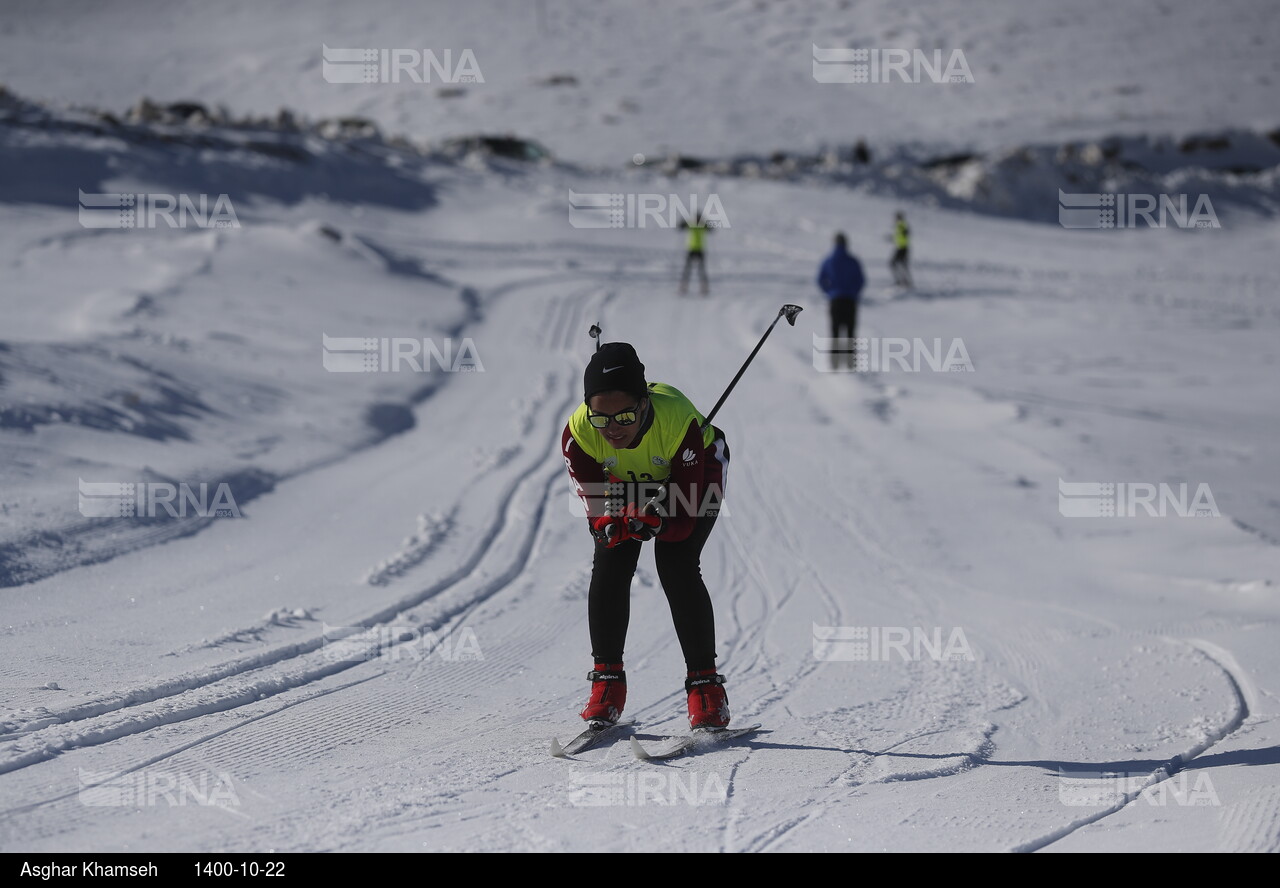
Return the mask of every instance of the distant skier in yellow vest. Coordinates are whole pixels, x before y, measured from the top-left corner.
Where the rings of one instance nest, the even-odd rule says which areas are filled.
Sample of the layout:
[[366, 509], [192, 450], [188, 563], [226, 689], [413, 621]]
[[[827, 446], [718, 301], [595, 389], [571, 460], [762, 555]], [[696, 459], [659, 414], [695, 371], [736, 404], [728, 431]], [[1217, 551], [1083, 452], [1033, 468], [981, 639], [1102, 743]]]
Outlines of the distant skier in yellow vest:
[[908, 266], [909, 252], [909, 229], [902, 212], [898, 211], [895, 215], [895, 221], [893, 239], [895, 251], [889, 265], [896, 285], [909, 288], [913, 286]]
[[687, 243], [687, 252], [680, 283], [679, 292], [682, 296], [686, 294], [692, 267], [696, 263], [699, 274], [702, 295], [709, 295], [709, 285], [706, 272], [704, 251], [705, 237], [708, 227], [700, 216], [692, 224], [685, 220], [681, 220], [680, 227], [688, 230]]

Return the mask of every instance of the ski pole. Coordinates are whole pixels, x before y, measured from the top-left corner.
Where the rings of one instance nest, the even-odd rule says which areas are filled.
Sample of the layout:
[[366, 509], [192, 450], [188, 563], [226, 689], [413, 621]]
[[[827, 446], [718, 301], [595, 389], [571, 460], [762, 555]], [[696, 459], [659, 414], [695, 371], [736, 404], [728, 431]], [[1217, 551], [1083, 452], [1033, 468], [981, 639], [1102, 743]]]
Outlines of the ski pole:
[[[704, 432], [711, 424], [712, 420], [760, 349], [779, 319], [785, 316], [790, 326], [794, 326], [796, 316], [803, 310], [801, 306], [790, 304], [784, 304], [775, 318], [720, 398], [707, 416], [700, 428]], [[663, 493], [659, 493], [647, 502], [641, 511], [651, 513], [655, 510]], [[632, 519], [629, 523], [629, 527], [633, 532], [640, 529], [636, 520]]]
[[712, 420], [740, 379], [764, 343], [779, 319], [785, 316], [790, 326], [794, 326], [796, 317], [803, 307], [792, 304], [784, 304], [775, 318], [720, 398], [707, 416], [700, 430], [705, 431], [711, 424]]
[[602, 334], [602, 330], [598, 324], [592, 324], [589, 330], [589, 336], [596, 340], [596, 351], [599, 351], [601, 344], [600, 338]]

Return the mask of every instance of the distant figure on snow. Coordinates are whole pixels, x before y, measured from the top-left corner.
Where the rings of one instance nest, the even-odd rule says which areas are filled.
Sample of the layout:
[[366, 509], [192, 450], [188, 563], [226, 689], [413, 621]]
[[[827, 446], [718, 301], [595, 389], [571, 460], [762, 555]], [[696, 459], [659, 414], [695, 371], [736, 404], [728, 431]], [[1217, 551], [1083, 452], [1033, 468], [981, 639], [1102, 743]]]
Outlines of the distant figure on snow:
[[709, 295], [709, 285], [705, 265], [705, 235], [709, 229], [700, 215], [692, 224], [685, 220], [681, 221], [680, 228], [688, 230], [687, 245], [687, 251], [679, 288], [679, 295], [684, 296], [687, 291], [689, 279], [693, 265], [697, 265], [700, 279], [701, 295]]
[[913, 286], [908, 266], [909, 252], [909, 229], [902, 212], [898, 211], [895, 215], [895, 221], [893, 239], [895, 250], [890, 263], [890, 268], [896, 285], [909, 288]]
[[843, 233], [836, 233], [834, 240], [834, 248], [822, 263], [817, 278], [817, 284], [829, 300], [833, 344], [832, 359], [832, 370], [839, 369], [843, 357], [850, 370], [855, 366], [854, 338], [856, 334], [857, 309], [865, 278], [861, 263], [848, 251], [847, 240]]

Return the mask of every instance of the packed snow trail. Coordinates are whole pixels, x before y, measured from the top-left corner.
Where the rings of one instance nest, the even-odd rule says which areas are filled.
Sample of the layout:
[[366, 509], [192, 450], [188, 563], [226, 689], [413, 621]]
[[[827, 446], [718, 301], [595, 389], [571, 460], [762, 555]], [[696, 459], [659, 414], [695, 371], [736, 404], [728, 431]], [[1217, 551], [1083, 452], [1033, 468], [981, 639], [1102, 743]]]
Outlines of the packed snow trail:
[[[1157, 300], [1131, 271], [1132, 250], [1173, 269], [1196, 263], [1210, 246], [1148, 239], [1106, 249], [1027, 225], [921, 214], [934, 254], [916, 264], [919, 292], [890, 299], [875, 265], [862, 322], [868, 336], [963, 337], [974, 372], [820, 373], [812, 341], [827, 325], [802, 256], [820, 254], [809, 231], [846, 226], [854, 242], [873, 242], [873, 223], [846, 225], [846, 196], [777, 183], [733, 184], [724, 193], [742, 208], [741, 241], [719, 232], [709, 300], [674, 297], [672, 244], [626, 232], [575, 232], [543, 192], [489, 181], [479, 193], [444, 194], [440, 210], [414, 218], [368, 210], [340, 245], [327, 246], [303, 210], [280, 210], [270, 236], [235, 240], [236, 257], [175, 288], [154, 324], [156, 349], [185, 347], [160, 334], [219, 305], [218, 330], [246, 340], [270, 316], [281, 341], [305, 307], [326, 325], [297, 336], [296, 358], [315, 373], [281, 378], [335, 410], [420, 389], [421, 380], [345, 378], [318, 368], [319, 333], [450, 331], [475, 338], [485, 371], [436, 380], [402, 433], [329, 454], [252, 502], [245, 518], [6, 590], [6, 728], [0, 746], [4, 849], [122, 849], [142, 836], [148, 850], [579, 850], [608, 834], [614, 850], [1025, 850], [1111, 842], [1108, 823], [1144, 823], [1158, 848], [1218, 834], [1224, 847], [1267, 847], [1273, 801], [1255, 782], [1271, 767], [1268, 680], [1277, 673], [1258, 628], [1273, 625], [1276, 548], [1237, 522], [1268, 532], [1268, 486], [1257, 481], [1275, 442], [1257, 406], [1275, 402], [1262, 370], [1274, 356], [1274, 316], [1205, 330], [1212, 295], [1243, 299], [1230, 285], [1167, 284]], [[587, 691], [586, 591], [592, 551], [559, 455], [559, 433], [578, 397], [591, 322], [636, 345], [652, 379], [671, 382], [709, 409], [784, 301], [806, 305], [795, 328], [777, 328], [717, 418], [732, 448], [727, 507], [703, 557], [734, 721], [770, 729], [706, 756], [644, 767], [617, 743], [563, 763], [545, 755], [550, 737], [570, 735]], [[641, 744], [684, 727], [683, 665], [648, 553], [636, 576], [626, 665]], [[1186, 477], [1209, 471], [1228, 517], [1079, 524], [1057, 514], [1058, 478]], [[1101, 816], [1067, 803], [1061, 773], [1151, 772], [1175, 756], [1214, 780], [1218, 809], [1148, 808], [1140, 797]], [[962, 634], [961, 657], [832, 657], [832, 629]], [[266, 268], [287, 268], [291, 283], [223, 303], [209, 297]], [[558, 195], [564, 172], [530, 173]], [[379, 243], [378, 261], [349, 243]], [[459, 316], [458, 287], [476, 294]]]

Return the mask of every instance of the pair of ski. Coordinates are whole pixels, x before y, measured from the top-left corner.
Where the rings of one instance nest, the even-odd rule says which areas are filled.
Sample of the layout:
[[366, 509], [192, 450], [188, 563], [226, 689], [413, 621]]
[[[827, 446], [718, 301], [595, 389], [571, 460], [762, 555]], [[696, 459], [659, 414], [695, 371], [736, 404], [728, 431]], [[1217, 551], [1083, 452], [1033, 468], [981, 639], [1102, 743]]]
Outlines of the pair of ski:
[[[722, 745], [732, 740], [752, 733], [761, 728], [760, 723], [744, 727], [715, 729], [703, 728], [694, 729], [687, 734], [669, 738], [659, 747], [647, 751], [635, 736], [630, 737], [630, 746], [635, 757], [640, 760], [649, 761], [671, 759], [688, 753]], [[555, 739], [551, 739], [550, 752], [553, 757], [565, 758], [619, 737], [635, 724], [634, 718], [615, 723], [592, 721], [584, 731], [563, 746]]]

